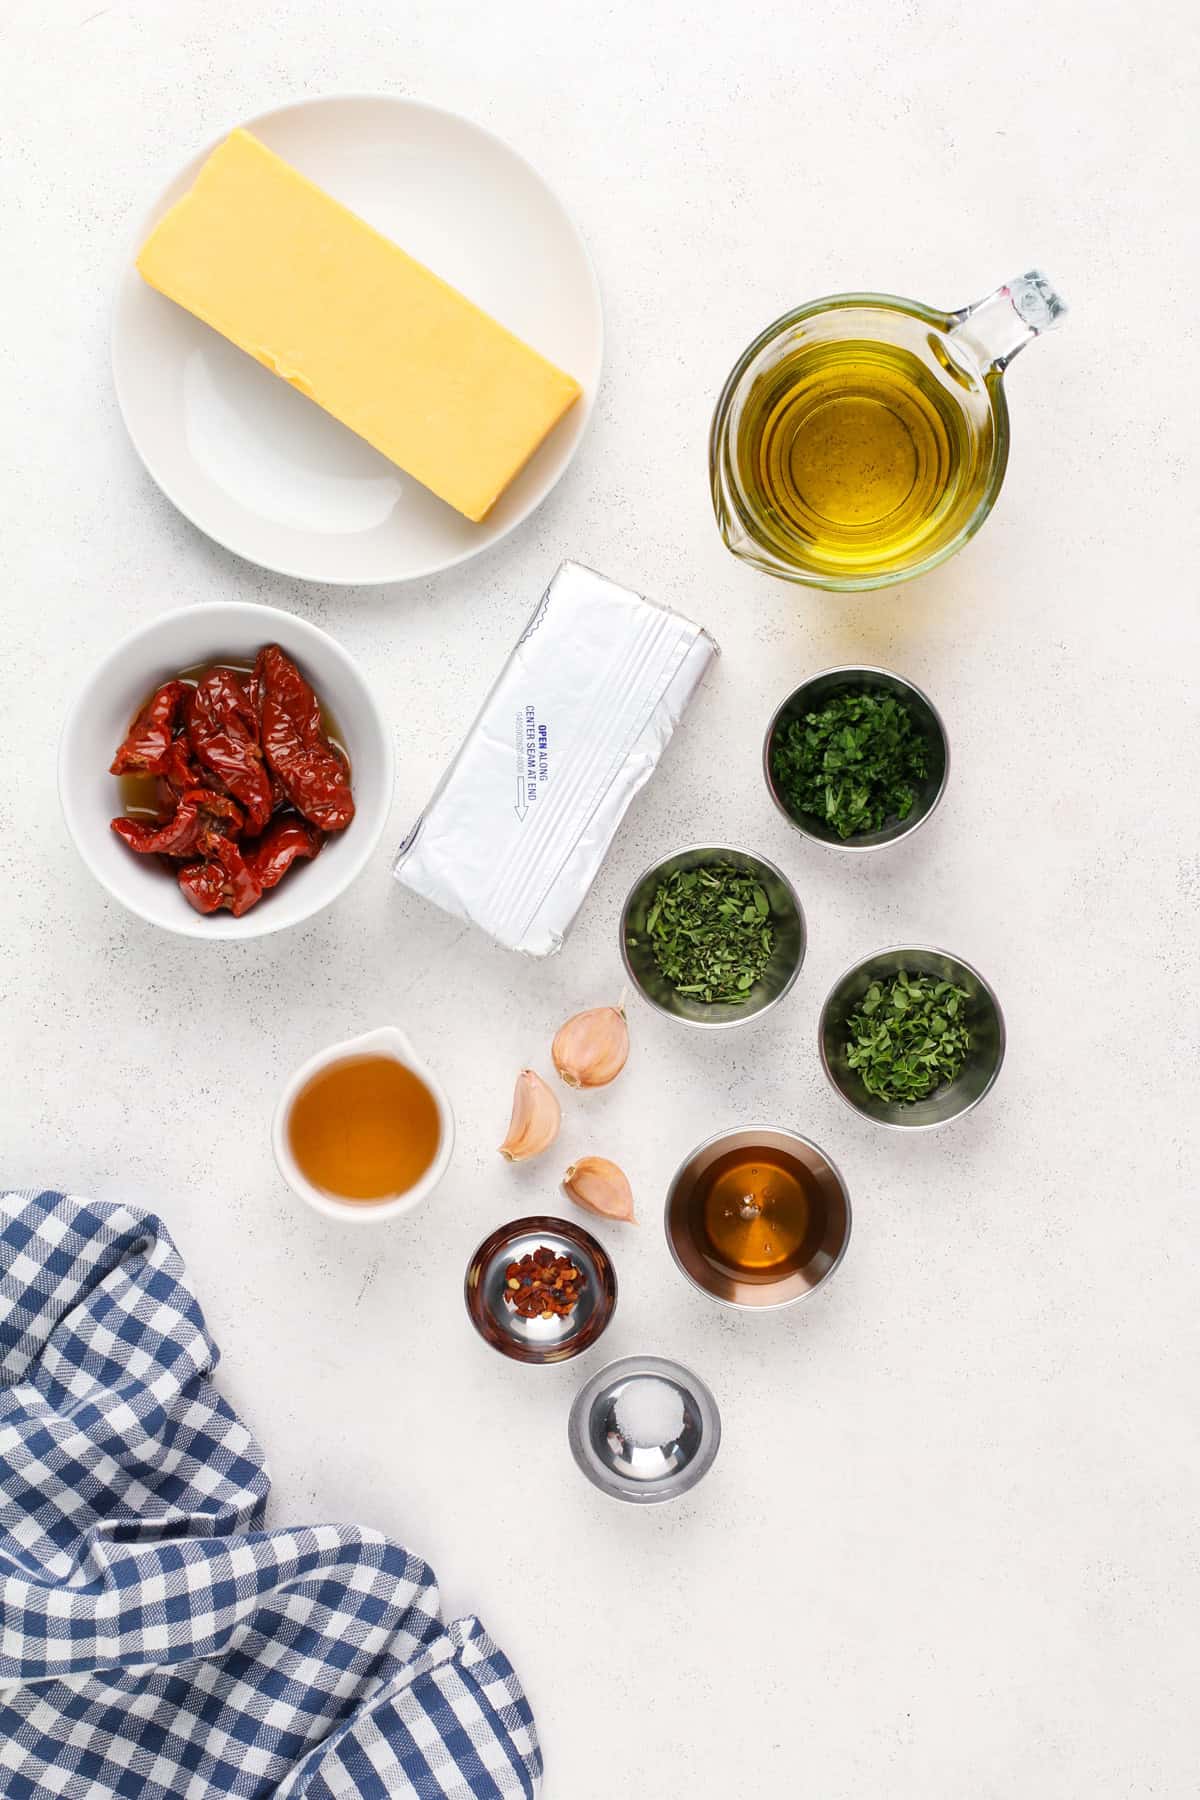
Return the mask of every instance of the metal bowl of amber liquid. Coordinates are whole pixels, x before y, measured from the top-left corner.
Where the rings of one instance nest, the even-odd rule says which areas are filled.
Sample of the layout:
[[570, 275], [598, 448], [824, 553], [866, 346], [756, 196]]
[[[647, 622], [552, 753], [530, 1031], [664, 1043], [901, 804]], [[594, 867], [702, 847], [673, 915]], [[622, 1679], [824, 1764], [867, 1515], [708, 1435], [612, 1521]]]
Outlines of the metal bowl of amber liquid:
[[[950, 754], [945, 724], [932, 701], [917, 685], [890, 671], [874, 667], [848, 665], [823, 670], [800, 685], [779, 705], [767, 728], [763, 748], [763, 770], [767, 788], [776, 807], [796, 830], [811, 840], [838, 850], [860, 852], [892, 844], [912, 834], [931, 816], [944, 795], [949, 776]], [[798, 811], [785, 797], [776, 780], [772, 765], [776, 741], [788, 724], [818, 710], [837, 695], [853, 690], [893, 695], [907, 707], [927, 749], [926, 777], [914, 784], [917, 796], [907, 817], [889, 819], [877, 831], [861, 833], [844, 840], [818, 816]]]
[[[1006, 1047], [1005, 1021], [996, 994], [979, 971], [962, 959], [930, 946], [890, 946], [851, 966], [836, 982], [822, 1008], [818, 1029], [819, 1054], [826, 1074], [839, 1096], [855, 1111], [879, 1125], [900, 1130], [928, 1129], [944, 1125], [974, 1109], [990, 1091], [1001, 1071]], [[959, 1075], [921, 1100], [906, 1104], [885, 1101], [868, 1092], [858, 1072], [847, 1061], [848, 1021], [874, 981], [887, 982], [902, 970], [910, 974], [926, 974], [954, 982], [968, 993], [970, 1048]]]
[[849, 1191], [837, 1166], [816, 1144], [798, 1133], [766, 1125], [752, 1125], [715, 1134], [692, 1151], [672, 1179], [664, 1208], [667, 1245], [680, 1272], [703, 1293], [720, 1304], [750, 1312], [777, 1310], [807, 1299], [838, 1267], [846, 1253], [852, 1228]]
[[[478, 1246], [468, 1265], [464, 1287], [465, 1306], [474, 1328], [495, 1351], [525, 1364], [555, 1364], [579, 1355], [597, 1341], [607, 1327], [617, 1304], [617, 1285], [614, 1267], [602, 1245], [589, 1233], [573, 1223], [553, 1216], [528, 1216], [500, 1226]], [[544, 1246], [559, 1256], [569, 1256], [585, 1278], [579, 1297], [569, 1317], [524, 1318], [506, 1301], [506, 1269]]]
[[[725, 1029], [761, 1016], [784, 999], [800, 972], [806, 951], [806, 926], [801, 903], [789, 880], [773, 862], [747, 851], [723, 846], [690, 846], [649, 866], [634, 884], [623, 906], [619, 932], [621, 953], [627, 973], [642, 997], [659, 1011], [687, 1025]], [[708, 1003], [681, 993], [664, 977], [655, 960], [646, 924], [660, 884], [676, 872], [715, 863], [727, 863], [755, 879], [767, 894], [776, 941], [769, 965], [741, 1003]]]

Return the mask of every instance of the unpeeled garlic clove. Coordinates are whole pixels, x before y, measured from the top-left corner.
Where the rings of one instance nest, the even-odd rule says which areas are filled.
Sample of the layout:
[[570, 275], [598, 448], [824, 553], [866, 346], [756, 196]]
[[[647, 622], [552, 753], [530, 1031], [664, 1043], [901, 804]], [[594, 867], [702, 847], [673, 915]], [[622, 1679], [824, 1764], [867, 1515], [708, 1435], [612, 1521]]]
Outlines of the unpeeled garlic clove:
[[521, 1161], [541, 1153], [556, 1140], [561, 1125], [561, 1110], [556, 1096], [538, 1074], [528, 1068], [520, 1072], [515, 1086], [511, 1117], [506, 1138], [499, 1148], [499, 1153], [509, 1161]]
[[573, 1163], [567, 1170], [562, 1183], [564, 1192], [581, 1206], [603, 1217], [619, 1221], [636, 1223], [632, 1190], [627, 1177], [615, 1163], [603, 1157], [590, 1156]]
[[562, 1026], [552, 1042], [552, 1058], [558, 1074], [570, 1086], [576, 1088], [595, 1088], [609, 1084], [623, 1069], [629, 1053], [629, 1033], [623, 1006], [606, 1006], [585, 1011], [575, 1015]]

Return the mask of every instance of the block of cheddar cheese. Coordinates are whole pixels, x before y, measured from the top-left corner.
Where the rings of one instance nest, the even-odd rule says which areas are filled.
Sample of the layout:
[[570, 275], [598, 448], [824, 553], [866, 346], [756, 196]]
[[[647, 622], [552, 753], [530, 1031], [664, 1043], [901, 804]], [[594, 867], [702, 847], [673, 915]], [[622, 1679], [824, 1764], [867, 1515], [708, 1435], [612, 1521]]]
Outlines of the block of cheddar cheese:
[[193, 185], [151, 232], [136, 261], [143, 279], [285, 379], [468, 518], [480, 521], [580, 394], [578, 383], [245, 131], [238, 129], [207, 158]]

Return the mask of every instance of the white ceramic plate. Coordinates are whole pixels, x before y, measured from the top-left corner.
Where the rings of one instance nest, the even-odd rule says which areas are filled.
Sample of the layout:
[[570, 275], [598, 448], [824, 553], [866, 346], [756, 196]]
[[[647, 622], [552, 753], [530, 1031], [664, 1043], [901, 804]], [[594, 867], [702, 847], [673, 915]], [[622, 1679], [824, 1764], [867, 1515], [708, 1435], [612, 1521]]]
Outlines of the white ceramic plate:
[[283, 574], [330, 583], [385, 583], [431, 575], [473, 556], [511, 531], [545, 498], [569, 464], [591, 414], [601, 371], [603, 332], [598, 286], [585, 246], [561, 204], [536, 171], [501, 140], [463, 118], [412, 100], [350, 95], [301, 102], [244, 122], [261, 140], [579, 380], [583, 395], [480, 525], [471, 523], [279, 378], [140, 280], [132, 259], [151, 228], [190, 185], [213, 144], [191, 160], [161, 194], [141, 224], [119, 281], [114, 313], [113, 362], [118, 400], [135, 447], [156, 483], [194, 524], [232, 551]]

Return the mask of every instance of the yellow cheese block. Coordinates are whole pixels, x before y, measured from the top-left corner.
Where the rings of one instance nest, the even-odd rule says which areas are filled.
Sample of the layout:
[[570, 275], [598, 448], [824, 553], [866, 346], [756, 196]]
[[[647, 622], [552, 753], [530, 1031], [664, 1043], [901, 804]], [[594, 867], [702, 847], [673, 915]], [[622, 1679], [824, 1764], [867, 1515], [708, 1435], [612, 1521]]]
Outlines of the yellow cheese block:
[[191, 189], [154, 228], [137, 258], [144, 280], [281, 376], [470, 519], [480, 521], [580, 393], [579, 384], [243, 130], [237, 130], [208, 157]]

